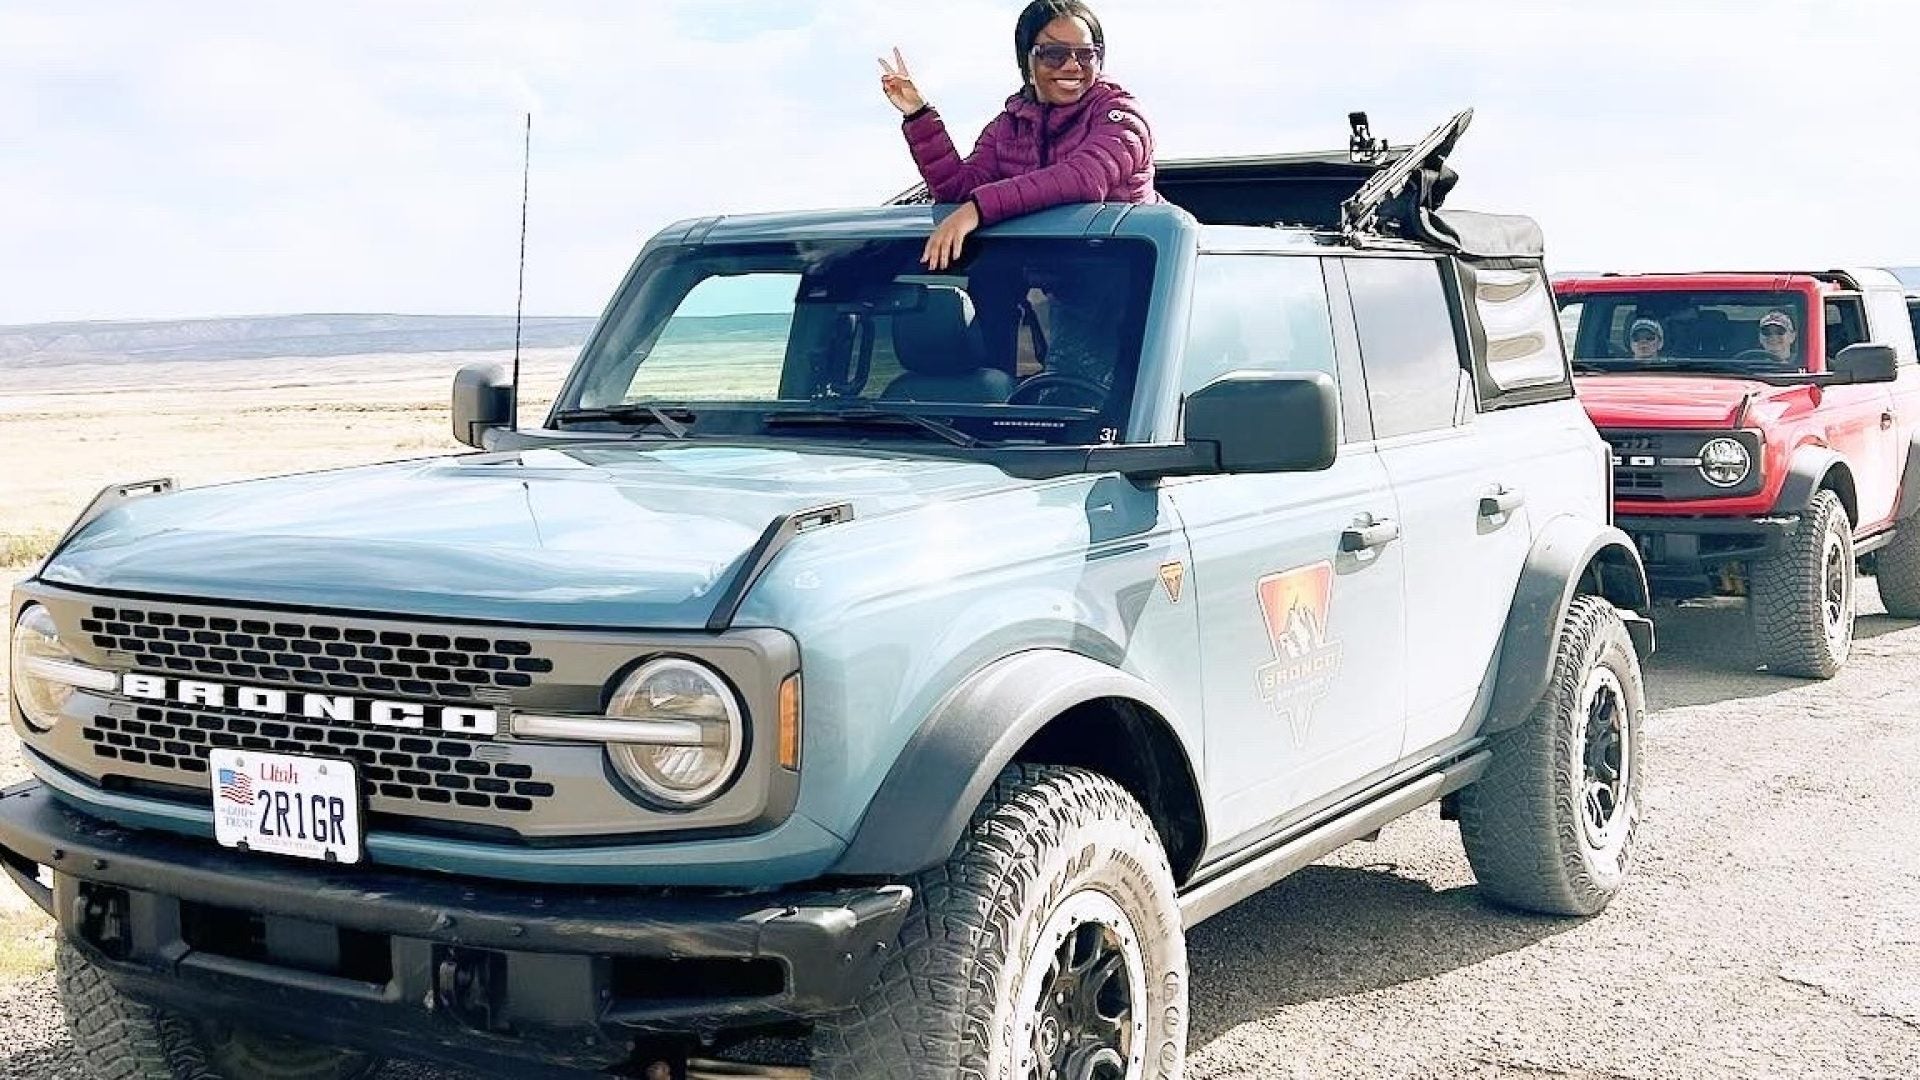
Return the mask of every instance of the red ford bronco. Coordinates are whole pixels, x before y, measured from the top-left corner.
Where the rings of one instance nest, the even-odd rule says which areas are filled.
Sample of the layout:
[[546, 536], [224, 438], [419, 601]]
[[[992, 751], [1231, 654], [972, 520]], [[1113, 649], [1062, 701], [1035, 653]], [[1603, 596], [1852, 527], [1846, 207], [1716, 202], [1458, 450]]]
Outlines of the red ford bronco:
[[1875, 574], [1889, 614], [1920, 618], [1920, 393], [1913, 321], [1901, 282], [1885, 270], [1859, 269], [1826, 272], [1609, 275], [1563, 279], [1555, 285], [1582, 401], [1601, 434], [1612, 444], [1617, 523], [1637, 540], [1657, 594], [1673, 600], [1722, 595], [1747, 596], [1758, 652], [1772, 672], [1818, 678], [1834, 676], [1848, 655], [1854, 629], [1856, 564]]

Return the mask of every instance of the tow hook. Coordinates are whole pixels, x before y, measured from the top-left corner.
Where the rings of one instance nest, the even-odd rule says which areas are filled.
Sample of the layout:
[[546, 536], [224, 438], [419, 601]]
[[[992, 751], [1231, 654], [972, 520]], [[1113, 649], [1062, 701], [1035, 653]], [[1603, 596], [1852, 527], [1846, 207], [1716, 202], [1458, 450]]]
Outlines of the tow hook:
[[117, 960], [126, 958], [131, 951], [130, 898], [126, 890], [83, 882], [74, 900], [76, 922], [80, 937], [93, 945], [108, 957]]
[[468, 1027], [481, 1031], [506, 1031], [507, 1026], [499, 1015], [505, 983], [506, 956], [500, 953], [483, 950], [444, 946], [435, 948], [434, 967], [434, 993], [429, 1006], [447, 1014]]

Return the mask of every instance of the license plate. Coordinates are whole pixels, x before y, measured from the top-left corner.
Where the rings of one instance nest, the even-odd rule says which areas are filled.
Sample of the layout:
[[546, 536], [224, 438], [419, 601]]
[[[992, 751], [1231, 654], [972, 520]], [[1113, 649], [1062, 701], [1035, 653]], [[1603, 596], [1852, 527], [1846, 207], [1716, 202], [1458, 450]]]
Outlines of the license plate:
[[341, 863], [361, 861], [361, 830], [356, 772], [352, 762], [246, 750], [212, 749], [209, 758], [216, 839], [222, 846]]

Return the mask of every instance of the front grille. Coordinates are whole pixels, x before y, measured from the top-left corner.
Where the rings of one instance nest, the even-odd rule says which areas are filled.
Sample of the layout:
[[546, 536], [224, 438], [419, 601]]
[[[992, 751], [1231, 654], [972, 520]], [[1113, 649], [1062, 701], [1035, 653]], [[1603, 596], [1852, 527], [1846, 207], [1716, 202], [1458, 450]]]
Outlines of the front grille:
[[142, 705], [125, 716], [98, 714], [83, 735], [98, 758], [204, 777], [211, 747], [353, 759], [375, 810], [420, 816], [437, 804], [525, 813], [556, 792], [553, 784], [535, 779], [531, 766], [508, 760], [509, 747], [481, 738], [455, 738], [440, 732], [432, 736], [226, 715], [214, 712]]
[[262, 619], [94, 605], [80, 626], [98, 649], [127, 656], [135, 669], [225, 679], [322, 687], [338, 691], [406, 695], [418, 698], [501, 701], [513, 690], [531, 687], [535, 676], [552, 672], [552, 660], [538, 655], [529, 641], [312, 624], [289, 618]]

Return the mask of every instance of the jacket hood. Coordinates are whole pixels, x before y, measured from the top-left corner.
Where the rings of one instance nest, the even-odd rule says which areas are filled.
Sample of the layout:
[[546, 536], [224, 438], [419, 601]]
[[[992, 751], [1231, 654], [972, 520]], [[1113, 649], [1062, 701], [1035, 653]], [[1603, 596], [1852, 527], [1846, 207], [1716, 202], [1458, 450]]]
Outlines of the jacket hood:
[[839, 502], [852, 504], [855, 523], [1024, 483], [991, 466], [973, 462], [761, 447], [694, 445], [668, 447], [597, 444], [422, 460], [194, 489], [128, 503], [91, 522], [42, 569], [44, 581], [87, 589], [336, 610], [562, 626], [702, 628], [745, 555], [776, 516]]

